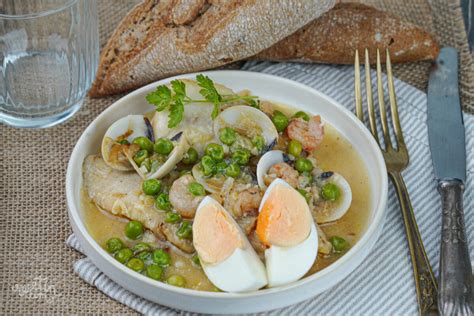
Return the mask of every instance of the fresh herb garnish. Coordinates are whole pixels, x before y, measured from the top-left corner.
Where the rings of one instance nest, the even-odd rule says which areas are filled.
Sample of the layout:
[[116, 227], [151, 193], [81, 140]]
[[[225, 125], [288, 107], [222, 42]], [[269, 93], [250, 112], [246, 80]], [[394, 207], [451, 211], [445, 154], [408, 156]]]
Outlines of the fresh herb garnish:
[[240, 101], [252, 107], [259, 108], [260, 103], [257, 96], [242, 96], [237, 94], [223, 95], [220, 94], [215, 87], [214, 82], [207, 76], [200, 74], [196, 76], [196, 80], [201, 90], [198, 92], [202, 95], [204, 99], [192, 99], [186, 95], [185, 83], [180, 80], [175, 80], [171, 81], [171, 89], [165, 85], [161, 85], [156, 88], [157, 89], [146, 96], [146, 100], [151, 104], [155, 105], [156, 111], [160, 112], [165, 110], [169, 110], [168, 121], [168, 127], [171, 128], [175, 127], [182, 121], [184, 114], [184, 106], [189, 103], [201, 102], [212, 103], [214, 106], [211, 116], [214, 120], [218, 115], [220, 106], [227, 103]]

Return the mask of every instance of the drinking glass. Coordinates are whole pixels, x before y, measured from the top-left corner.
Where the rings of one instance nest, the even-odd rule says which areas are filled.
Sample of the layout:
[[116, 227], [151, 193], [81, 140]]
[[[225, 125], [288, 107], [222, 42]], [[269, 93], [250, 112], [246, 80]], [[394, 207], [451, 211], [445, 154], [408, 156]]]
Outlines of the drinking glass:
[[34, 128], [47, 127], [63, 122], [79, 110], [94, 78], [97, 68], [99, 51], [97, 5], [96, 0], [0, 0], [0, 122], [17, 127], [27, 127]]

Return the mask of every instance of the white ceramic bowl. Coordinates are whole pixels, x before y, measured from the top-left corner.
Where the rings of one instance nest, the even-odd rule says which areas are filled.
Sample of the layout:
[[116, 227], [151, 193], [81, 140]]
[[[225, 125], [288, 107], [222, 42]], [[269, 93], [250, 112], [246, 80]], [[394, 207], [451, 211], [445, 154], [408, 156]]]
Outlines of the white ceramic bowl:
[[279, 308], [308, 299], [330, 288], [350, 274], [367, 256], [377, 240], [382, 228], [387, 196], [387, 175], [384, 161], [377, 144], [364, 125], [360, 123], [354, 115], [329, 97], [300, 83], [274, 76], [258, 73], [239, 71], [212, 71], [204, 73], [216, 82], [223, 84], [236, 91], [248, 89], [254, 94], [264, 99], [272, 100], [293, 106], [312, 114], [319, 114], [342, 134], [357, 150], [368, 168], [371, 191], [371, 208], [369, 224], [361, 238], [345, 255], [328, 267], [306, 278], [281, 287], [266, 289], [251, 293], [240, 294], [198, 291], [175, 287], [148, 278], [125, 267], [108, 254], [89, 234], [84, 224], [81, 210], [80, 191], [82, 184], [82, 162], [87, 155], [99, 152], [101, 140], [107, 128], [116, 120], [126, 115], [143, 113], [153, 110], [153, 106], [146, 103], [145, 95], [155, 89], [157, 85], [167, 83], [176, 78], [195, 78], [195, 73], [167, 79], [150, 84], [131, 93], [118, 100], [97, 117], [88, 127], [78, 141], [72, 153], [68, 166], [66, 184], [67, 201], [71, 225], [86, 254], [97, 266], [102, 271], [118, 284], [144, 298], [171, 307], [189, 311], [207, 313], [242, 313], [257, 312]]

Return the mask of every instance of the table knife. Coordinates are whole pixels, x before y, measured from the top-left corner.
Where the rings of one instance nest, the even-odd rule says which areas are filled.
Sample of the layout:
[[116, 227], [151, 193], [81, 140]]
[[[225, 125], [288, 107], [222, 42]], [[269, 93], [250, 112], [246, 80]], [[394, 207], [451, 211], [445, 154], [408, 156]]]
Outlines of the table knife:
[[436, 61], [431, 70], [429, 79], [428, 92], [427, 122], [430, 147], [434, 170], [442, 203], [442, 221], [438, 302], [438, 310], [443, 315], [473, 315], [473, 309], [471, 303], [472, 290], [471, 285], [471, 276], [472, 272], [465, 230], [463, 207], [463, 194], [466, 177], [466, 156], [464, 127], [458, 87], [458, 53], [455, 48], [447, 47], [442, 48]]

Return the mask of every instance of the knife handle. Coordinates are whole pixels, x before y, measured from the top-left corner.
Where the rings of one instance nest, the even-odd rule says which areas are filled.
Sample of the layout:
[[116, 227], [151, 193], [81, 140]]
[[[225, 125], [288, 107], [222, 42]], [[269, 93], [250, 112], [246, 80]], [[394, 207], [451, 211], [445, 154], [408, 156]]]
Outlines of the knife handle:
[[433, 315], [437, 314], [437, 283], [423, 245], [412, 206], [405, 183], [400, 173], [394, 171], [389, 174], [396, 189], [403, 218], [407, 241], [411, 258], [414, 278], [420, 315]]
[[458, 180], [444, 180], [439, 182], [438, 186], [438, 190], [442, 198], [442, 232], [440, 260], [440, 271], [438, 301], [439, 312], [443, 315], [473, 315], [473, 309], [471, 305], [471, 298], [472, 294], [471, 283], [471, 278], [472, 270], [469, 253], [468, 245], [466, 239], [463, 209], [463, 196], [464, 186], [462, 182]]

